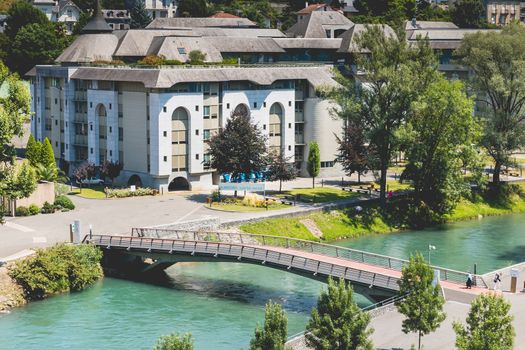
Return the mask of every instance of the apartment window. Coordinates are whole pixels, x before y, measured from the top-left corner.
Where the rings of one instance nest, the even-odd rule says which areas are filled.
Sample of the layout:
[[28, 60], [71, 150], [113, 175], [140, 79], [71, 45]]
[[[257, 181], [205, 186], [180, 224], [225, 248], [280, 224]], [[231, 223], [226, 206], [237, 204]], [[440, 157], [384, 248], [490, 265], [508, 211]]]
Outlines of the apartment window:
[[211, 162], [211, 158], [210, 154], [204, 154], [203, 157], [203, 168], [207, 170], [208, 168], [209, 170]]
[[196, 154], [195, 157], [196, 160], [199, 160], [199, 154]]
[[205, 119], [209, 119], [210, 117], [210, 106], [204, 106], [203, 109], [203, 118]]
[[123, 132], [123, 128], [119, 127], [118, 130], [118, 137], [119, 141], [123, 141], [124, 136]]
[[90, 131], [93, 131], [93, 126], [94, 125], [90, 124]]
[[290, 123], [288, 123], [288, 128], [291, 128], [292, 126], [292, 124]]
[[204, 129], [203, 132], [203, 140], [207, 141], [208, 140], [210, 139], [211, 135], [211, 133], [209, 129]]
[[199, 131], [197, 128], [195, 131], [195, 135], [198, 136], [199, 135]]
[[56, 97], [54, 100], [55, 104], [58, 104], [58, 100]]
[[253, 108], [257, 108], [257, 102], [254, 102], [253, 104]]
[[195, 107], [195, 111], [199, 111], [199, 107], [197, 104]]
[[112, 104], [110, 102], [109, 104], [109, 108], [111, 111], [112, 107]]
[[263, 124], [263, 130], [266, 130], [266, 124]]
[[167, 131], [163, 131], [163, 136], [166, 137], [167, 137]]
[[177, 49], [179, 54], [183, 55], [187, 53], [186, 52], [185, 48], [181, 47], [180, 47]]
[[55, 120], [55, 126], [58, 126], [58, 120]]
[[289, 145], [288, 148], [289, 151], [291, 151], [291, 145]]
[[334, 161], [323, 161], [325, 162], [320, 162], [321, 169], [322, 168], [330, 168], [334, 166]]
[[110, 125], [109, 129], [109, 133], [112, 133], [112, 128]]
[[266, 108], [266, 102], [263, 102], [263, 107]]
[[111, 151], [110, 149], [109, 154], [112, 158], [112, 150]]
[[228, 109], [230, 109], [230, 105], [228, 102], [226, 105], [227, 110]]
[[293, 106], [292, 105], [292, 101], [289, 101], [288, 104], [289, 107]]
[[163, 108], [163, 112], [167, 112], [167, 108], [165, 105]]
[[92, 102], [90, 102], [90, 108], [92, 108]]
[[93, 154], [93, 148], [90, 148], [90, 154]]
[[58, 141], [55, 141], [55, 147], [58, 147]]
[[164, 162], [167, 162], [167, 156], [164, 156], [163, 159]]

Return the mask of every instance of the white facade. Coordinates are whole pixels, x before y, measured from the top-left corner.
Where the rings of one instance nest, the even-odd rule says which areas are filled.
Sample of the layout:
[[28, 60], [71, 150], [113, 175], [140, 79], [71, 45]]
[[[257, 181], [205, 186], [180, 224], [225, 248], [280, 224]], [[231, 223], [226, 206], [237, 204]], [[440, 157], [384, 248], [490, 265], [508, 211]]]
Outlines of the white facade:
[[145, 8], [149, 15], [151, 19], [162, 18], [171, 18], [176, 17], [177, 5], [176, 0], [144, 0], [145, 4]]
[[55, 22], [64, 23], [68, 34], [71, 34], [74, 28], [75, 23], [79, 21], [80, 15], [80, 10], [78, 6], [74, 4], [74, 2], [67, 0], [61, 0], [57, 1], [51, 0], [33, 0], [33, 6], [34, 6], [42, 11], [51, 22]]

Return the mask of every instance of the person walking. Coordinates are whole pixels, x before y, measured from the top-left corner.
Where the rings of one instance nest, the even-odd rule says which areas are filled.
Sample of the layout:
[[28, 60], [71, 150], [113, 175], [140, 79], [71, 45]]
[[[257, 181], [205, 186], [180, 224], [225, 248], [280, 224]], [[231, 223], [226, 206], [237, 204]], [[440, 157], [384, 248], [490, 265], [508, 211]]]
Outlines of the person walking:
[[501, 274], [497, 272], [496, 273], [494, 279], [494, 291], [499, 290], [501, 290]]
[[467, 289], [471, 289], [473, 281], [473, 278], [471, 273], [469, 272], [468, 271], [466, 285]]

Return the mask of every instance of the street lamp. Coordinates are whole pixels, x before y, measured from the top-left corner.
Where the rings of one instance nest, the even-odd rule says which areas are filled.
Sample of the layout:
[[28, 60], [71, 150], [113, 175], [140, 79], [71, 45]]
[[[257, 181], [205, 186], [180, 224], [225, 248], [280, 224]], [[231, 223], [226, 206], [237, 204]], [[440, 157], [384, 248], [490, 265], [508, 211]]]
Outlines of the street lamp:
[[429, 244], [428, 247], [428, 262], [430, 266], [431, 262], [431, 258], [430, 260], [431, 252], [432, 250], [436, 250], [436, 247], [433, 245]]

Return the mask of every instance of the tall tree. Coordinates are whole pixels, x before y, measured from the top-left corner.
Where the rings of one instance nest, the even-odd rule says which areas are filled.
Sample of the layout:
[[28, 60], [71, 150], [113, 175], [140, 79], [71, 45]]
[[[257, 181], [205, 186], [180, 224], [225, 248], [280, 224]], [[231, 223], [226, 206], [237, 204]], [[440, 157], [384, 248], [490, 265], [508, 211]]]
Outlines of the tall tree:
[[190, 333], [182, 334], [174, 333], [169, 335], [160, 337], [155, 346], [152, 350], [194, 350], [194, 342]]
[[273, 181], [279, 181], [279, 193], [283, 192], [282, 191], [282, 181], [289, 181], [295, 179], [297, 175], [297, 171], [294, 164], [291, 161], [291, 157], [285, 157], [283, 152], [278, 152], [271, 155], [270, 163], [267, 172], [268, 180]]
[[131, 29], [144, 28], [151, 23], [151, 19], [149, 15], [146, 10], [144, 1], [140, 0], [136, 0], [130, 11], [131, 22], [130, 25]]
[[123, 165], [117, 161], [116, 162], [108, 161], [110, 160], [105, 160], [102, 165], [100, 169], [101, 175], [104, 177], [109, 177], [113, 186], [114, 180], [115, 178], [119, 176], [123, 168]]
[[479, 115], [483, 121], [484, 131], [480, 142], [494, 161], [493, 183], [499, 186], [501, 167], [510, 163], [510, 156], [512, 152], [525, 146], [525, 29], [518, 25], [510, 25], [500, 32], [476, 33], [465, 37], [458, 51], [461, 61], [471, 69], [474, 73], [470, 82], [472, 90], [476, 93], [476, 99], [480, 108]]
[[49, 139], [46, 137], [42, 145], [41, 154], [41, 159], [40, 163], [46, 166], [52, 167], [56, 167], [56, 161], [52, 145]]
[[353, 300], [353, 290], [342, 278], [338, 283], [329, 278], [327, 291], [322, 291], [317, 303], [317, 307], [312, 310], [311, 317], [306, 328], [306, 344], [316, 350], [352, 350], [357, 349], [361, 350], [374, 348], [369, 338], [373, 330], [369, 328], [370, 319], [370, 315], [362, 311]]
[[427, 40], [420, 40], [414, 45], [408, 45], [403, 34], [398, 37], [381, 26], [370, 26], [357, 39], [358, 50], [370, 54], [357, 56], [357, 67], [363, 74], [348, 80], [342, 76], [338, 77], [341, 87], [329, 93], [330, 98], [341, 105], [342, 111], [338, 116], [362, 126], [366, 133], [368, 144], [373, 147], [377, 155], [377, 167], [380, 172], [380, 202], [383, 207], [386, 203], [386, 189], [387, 171], [399, 142], [397, 134], [400, 127], [405, 124], [413, 103], [428, 84], [432, 82], [437, 74], [436, 67], [436, 60]]
[[209, 153], [211, 157], [211, 167], [218, 170], [219, 174], [228, 173], [235, 179], [244, 174], [256, 173], [264, 170], [267, 164], [267, 156], [266, 139], [262, 134], [259, 128], [251, 122], [251, 119], [246, 110], [242, 109], [242, 111], [235, 111], [227, 121], [226, 126], [210, 139], [209, 144]]
[[461, 322], [454, 322], [453, 327], [456, 333], [456, 347], [460, 350], [509, 350], [513, 349], [515, 332], [512, 324], [513, 318], [509, 313], [511, 305], [501, 296], [493, 294], [481, 294], [471, 303], [471, 307], [466, 320], [466, 328]]
[[180, 16], [185, 17], [204, 17], [208, 16], [208, 11], [207, 4], [205, 0], [180, 0], [178, 3], [178, 11]]
[[315, 187], [315, 177], [319, 176], [320, 166], [320, 151], [317, 142], [313, 141], [309, 143], [309, 152], [307, 162], [307, 170], [309, 174], [312, 178], [312, 185], [314, 189]]
[[337, 161], [341, 164], [347, 175], [350, 176], [354, 173], [357, 173], [358, 177], [358, 183], [361, 183], [361, 175], [364, 174], [371, 169], [370, 165], [373, 161], [373, 150], [366, 146], [365, 142], [365, 133], [362, 127], [349, 119], [343, 128], [343, 133], [342, 138], [336, 137], [336, 139], [339, 145]]
[[26, 147], [26, 157], [31, 165], [35, 166], [40, 162], [41, 146], [40, 142], [37, 142], [34, 138], [32, 134], [30, 134], [29, 137]]
[[402, 277], [398, 282], [400, 289], [400, 294], [406, 297], [396, 304], [398, 311], [407, 317], [402, 323], [402, 329], [404, 333], [417, 332], [418, 336], [418, 349], [421, 349], [421, 340], [424, 335], [429, 333], [435, 331], [446, 317], [446, 315], [443, 311], [444, 299], [440, 294], [440, 288], [439, 284], [433, 285], [434, 273], [432, 269], [425, 261], [422, 255], [418, 253], [414, 256], [411, 256], [408, 264], [403, 267], [402, 272]]
[[486, 13], [482, 0], [457, 0], [452, 7], [451, 11], [451, 16], [452, 20], [458, 27], [463, 28], [483, 28], [487, 26]]
[[44, 25], [49, 23], [49, 21], [44, 13], [39, 9], [33, 6], [32, 6], [30, 2], [22, 1], [15, 1], [11, 6], [8, 11], [7, 15], [5, 32], [10, 39], [13, 40], [20, 29], [25, 26], [29, 24], [39, 24]]
[[462, 195], [469, 192], [469, 185], [463, 177], [462, 170], [465, 166], [459, 159], [458, 154], [464, 153], [466, 148], [471, 148], [478, 141], [479, 129], [473, 114], [473, 100], [467, 97], [461, 81], [448, 81], [443, 77], [439, 77], [436, 82], [432, 83], [420, 96], [414, 104], [412, 113], [408, 119], [407, 128], [412, 135], [406, 148], [407, 165], [401, 177], [412, 180], [414, 187], [414, 197], [416, 207], [427, 212], [414, 217], [423, 224], [442, 220], [443, 215], [452, 212]]
[[269, 301], [266, 305], [265, 310], [265, 320], [263, 329], [258, 324], [256, 328], [255, 334], [250, 343], [250, 350], [283, 350], [285, 349], [284, 345], [287, 339], [287, 323], [288, 323], [286, 315], [281, 305]]

